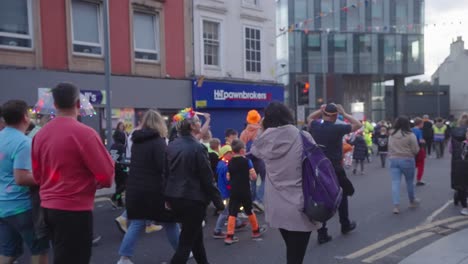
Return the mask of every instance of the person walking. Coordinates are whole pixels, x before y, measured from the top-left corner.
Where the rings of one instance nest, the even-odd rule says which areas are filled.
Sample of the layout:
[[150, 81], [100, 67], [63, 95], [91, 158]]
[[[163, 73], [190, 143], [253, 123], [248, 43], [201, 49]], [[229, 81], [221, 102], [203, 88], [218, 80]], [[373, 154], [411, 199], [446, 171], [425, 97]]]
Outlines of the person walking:
[[[346, 172], [343, 166], [342, 142], [344, 136], [350, 133], [358, 131], [363, 125], [352, 116], [346, 113], [341, 105], [331, 103], [327, 105], [324, 105], [316, 111], [310, 114], [308, 118], [309, 126], [309, 130], [319, 146], [321, 146], [326, 156], [332, 163], [340, 185], [343, 190], [343, 196], [338, 210], [342, 234], [347, 234], [356, 228], [356, 222], [349, 220], [348, 197], [354, 195], [354, 188], [351, 182], [347, 177]], [[325, 222], [318, 232], [318, 243], [321, 244], [331, 241], [332, 237], [328, 234], [328, 230]], [[349, 120], [350, 124], [336, 124], [338, 113], [342, 115], [345, 119]], [[322, 116], [322, 120], [317, 120]]]
[[417, 183], [416, 181], [416, 186], [421, 186], [425, 185], [425, 183], [422, 179], [424, 173], [425, 167], [426, 152], [425, 147], [425, 141], [423, 137], [423, 130], [422, 132], [423, 124], [423, 120], [418, 117], [414, 119], [414, 126], [412, 129], [412, 131], [415, 135], [417, 139], [420, 149], [415, 159], [416, 163], [417, 174], [416, 177]]
[[111, 147], [110, 153], [115, 163], [115, 185], [116, 183], [115, 192], [111, 198], [111, 203], [114, 208], [121, 208], [124, 206], [123, 202], [122, 195], [126, 188], [127, 174], [127, 167], [124, 162], [125, 160], [125, 151], [126, 135], [123, 131], [115, 130], [113, 136], [113, 140], [114, 142]]
[[48, 263], [48, 250], [49, 246], [47, 237], [40, 237], [34, 229], [34, 223], [31, 199], [31, 193], [29, 187], [36, 186], [31, 171], [31, 139], [24, 135], [30, 123], [27, 103], [20, 100], [9, 100], [2, 107], [3, 116], [5, 120], [6, 126], [0, 133], [0, 263], [5, 264], [11, 264], [23, 254], [23, 242], [27, 245], [30, 251], [31, 259], [31, 264], [44, 264]]
[[417, 207], [419, 205], [419, 201], [415, 196], [414, 190], [415, 164], [415, 158], [419, 151], [419, 145], [416, 137], [412, 131], [411, 131], [409, 119], [406, 117], [399, 117], [395, 123], [389, 138], [389, 150], [390, 172], [392, 179], [392, 190], [393, 212], [395, 215], [400, 213], [399, 204], [400, 206], [400, 193], [401, 175], [405, 177], [408, 196], [411, 208]]
[[198, 264], [209, 264], [204, 245], [202, 223], [206, 214], [207, 206], [211, 201], [220, 212], [225, 209], [219, 192], [214, 183], [214, 179], [207, 153], [206, 147], [203, 146], [196, 137], [200, 132], [201, 127], [199, 119], [191, 108], [183, 110], [173, 117], [178, 133], [178, 137], [170, 143], [167, 149], [167, 163], [165, 195], [167, 199], [167, 204], [172, 210], [182, 226], [177, 249], [171, 261], [171, 264], [186, 264], [191, 250], [193, 252], [193, 256]]
[[467, 173], [468, 169], [468, 156], [467, 158], [468, 150], [467, 148], [468, 144], [468, 113], [463, 113], [459, 118], [457, 127], [453, 128], [451, 134], [451, 142], [450, 147], [452, 155], [451, 160], [451, 186], [454, 191], [455, 189], [454, 198], [454, 204], [456, 205], [461, 204], [462, 208], [463, 209], [459, 212], [463, 215], [468, 215], [467, 195], [468, 183]]
[[357, 172], [358, 165], [360, 165], [360, 171], [361, 175], [364, 175], [364, 161], [369, 154], [369, 150], [366, 142], [363, 136], [363, 132], [362, 131], [358, 131], [354, 139], [351, 143], [354, 147], [353, 155], [354, 163], [353, 174], [355, 175]]
[[80, 109], [79, 89], [71, 83], [59, 83], [52, 91], [56, 113], [56, 117], [44, 126], [33, 138], [32, 151], [33, 176], [40, 188], [41, 206], [44, 210], [45, 222], [50, 233], [50, 238], [52, 243], [54, 263], [59, 264], [86, 264], [90, 262], [93, 236], [93, 211], [96, 188], [107, 188], [112, 185], [114, 177], [114, 163], [96, 131], [76, 120]]
[[423, 118], [423, 129], [422, 127], [423, 134], [423, 138], [425, 142], [426, 154], [429, 156], [431, 156], [431, 152], [432, 150], [434, 137], [433, 122], [430, 120], [428, 115], [424, 115]]
[[247, 124], [246, 128], [241, 132], [240, 136], [240, 140], [242, 140], [246, 146], [247, 156], [253, 163], [255, 171], [261, 180], [260, 186], [257, 186], [257, 180], [251, 182], [251, 191], [252, 195], [253, 203], [257, 210], [264, 211], [263, 199], [264, 195], [265, 177], [266, 172], [265, 169], [265, 163], [261, 160], [249, 153], [252, 144], [261, 130], [261, 126], [259, 124], [261, 120], [261, 117], [257, 110], [250, 110], [248, 113], [246, 118]]
[[441, 118], [437, 118], [435, 124], [433, 125], [434, 137], [434, 147], [436, 154], [436, 158], [438, 159], [443, 158], [444, 154], [445, 146], [445, 139], [446, 135], [447, 127], [444, 123], [443, 119]]
[[117, 264], [132, 264], [130, 259], [134, 254], [134, 248], [139, 236], [146, 227], [146, 220], [151, 220], [162, 222], [168, 239], [174, 250], [178, 247], [179, 226], [175, 223], [176, 218], [165, 209], [164, 184], [164, 174], [166, 158], [166, 145], [167, 128], [163, 118], [156, 110], [148, 110], [143, 117], [141, 129], [133, 131], [132, 138], [133, 142], [130, 166], [130, 174], [127, 183], [126, 203], [127, 217], [129, 221], [129, 225], [121, 244], [119, 251], [120, 259]]
[[[278, 228], [286, 246], [286, 254], [287, 264], [302, 264], [310, 238], [311, 232], [316, 230], [320, 227], [320, 223], [314, 223], [309, 220], [302, 210], [304, 206], [304, 199], [302, 187], [302, 152], [303, 150], [302, 139], [300, 135], [301, 131], [294, 126], [294, 120], [291, 112], [284, 104], [277, 102], [272, 102], [265, 108], [264, 115], [264, 119], [261, 123], [263, 131], [252, 144], [251, 153], [265, 162], [266, 171], [264, 205], [265, 203], [265, 219], [271, 228]], [[303, 132], [311, 141], [313, 140], [309, 133]]]
[[379, 134], [378, 134], [376, 139], [377, 141], [378, 153], [380, 156], [382, 169], [386, 167], [386, 161], [388, 153], [388, 138], [389, 138], [388, 134], [387, 127], [383, 126], [381, 126], [379, 130]]

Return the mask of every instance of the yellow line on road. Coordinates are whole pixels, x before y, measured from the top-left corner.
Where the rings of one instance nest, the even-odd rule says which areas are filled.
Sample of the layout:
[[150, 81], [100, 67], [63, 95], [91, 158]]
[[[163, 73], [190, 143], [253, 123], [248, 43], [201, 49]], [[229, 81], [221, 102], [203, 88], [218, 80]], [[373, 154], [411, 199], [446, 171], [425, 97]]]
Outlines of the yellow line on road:
[[101, 202], [109, 201], [111, 200], [107, 197], [98, 197], [94, 199], [95, 204], [96, 203]]
[[391, 236], [374, 244], [364, 248], [358, 251], [348, 255], [344, 258], [350, 259], [354, 259], [360, 257], [397, 240], [402, 238], [434, 227], [440, 225], [459, 220], [466, 219], [466, 216], [456, 216], [445, 219], [433, 222], [434, 223], [427, 224], [414, 228], [408, 230]]
[[452, 229], [460, 227], [466, 225], [468, 225], [468, 220], [464, 221], [457, 222], [446, 226], [449, 228]]
[[422, 239], [435, 235], [435, 233], [429, 232], [425, 232], [410, 238], [392, 246], [370, 257], [363, 260], [364, 263], [372, 263], [375, 261], [385, 257], [390, 254], [399, 250], [405, 247]]

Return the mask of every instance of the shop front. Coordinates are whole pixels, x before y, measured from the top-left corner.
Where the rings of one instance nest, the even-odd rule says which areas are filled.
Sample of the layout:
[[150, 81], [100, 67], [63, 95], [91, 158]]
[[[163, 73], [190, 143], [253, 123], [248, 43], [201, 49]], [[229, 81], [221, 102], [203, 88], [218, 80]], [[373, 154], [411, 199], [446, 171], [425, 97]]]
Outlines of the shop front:
[[253, 109], [257, 110], [261, 113], [268, 104], [273, 101], [284, 102], [284, 86], [272, 84], [250, 83], [211, 81], [204, 80], [206, 81], [193, 81], [192, 86], [193, 105], [198, 112], [207, 112], [211, 114], [211, 129], [213, 136], [219, 138], [224, 142], [224, 131], [229, 128], [234, 129], [240, 133], [244, 128], [246, 124], [246, 116], [248, 111]]

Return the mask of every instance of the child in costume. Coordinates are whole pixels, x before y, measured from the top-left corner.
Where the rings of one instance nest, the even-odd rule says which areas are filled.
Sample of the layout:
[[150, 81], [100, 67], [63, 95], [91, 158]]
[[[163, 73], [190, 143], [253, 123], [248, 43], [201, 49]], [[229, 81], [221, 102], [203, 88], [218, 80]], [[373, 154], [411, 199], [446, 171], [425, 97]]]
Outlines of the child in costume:
[[231, 144], [234, 155], [228, 165], [228, 170], [227, 179], [230, 180], [231, 186], [231, 196], [229, 204], [229, 209], [228, 228], [226, 237], [224, 241], [228, 246], [239, 241], [239, 239], [234, 235], [236, 218], [240, 207], [243, 206], [244, 210], [248, 217], [252, 230], [252, 238], [259, 238], [266, 230], [265, 228], [259, 226], [256, 216], [252, 210], [252, 201], [250, 189], [250, 181], [255, 180], [257, 176], [251, 161], [245, 157], [245, 144], [240, 140], [234, 140]]

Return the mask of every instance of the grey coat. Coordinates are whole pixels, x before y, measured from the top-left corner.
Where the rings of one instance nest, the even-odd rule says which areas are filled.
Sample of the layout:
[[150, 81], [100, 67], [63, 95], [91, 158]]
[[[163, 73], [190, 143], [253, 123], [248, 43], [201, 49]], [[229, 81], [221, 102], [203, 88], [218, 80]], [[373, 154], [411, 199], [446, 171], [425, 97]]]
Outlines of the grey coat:
[[[310, 222], [303, 212], [304, 200], [302, 188], [302, 153], [303, 149], [301, 140], [298, 129], [292, 125], [288, 125], [280, 127], [274, 128], [269, 128], [257, 137], [252, 146], [251, 153], [255, 156], [264, 160], [266, 167], [265, 190], [264, 200], [265, 208], [265, 217], [270, 226], [274, 228], [280, 228], [291, 231], [298, 231], [307, 232], [316, 230], [321, 225]], [[308, 137], [313, 140], [309, 133], [305, 132]]]

